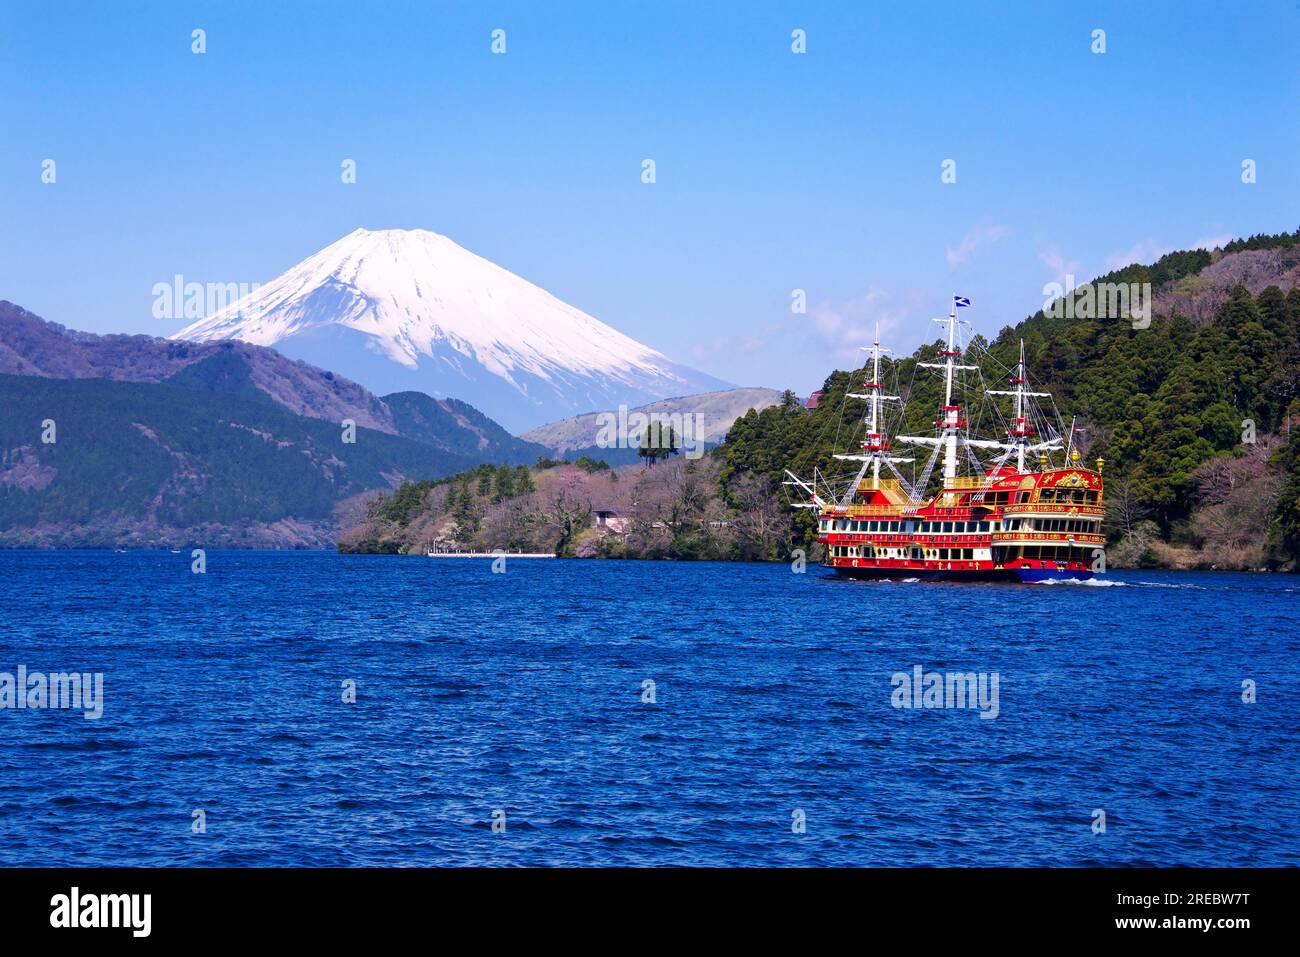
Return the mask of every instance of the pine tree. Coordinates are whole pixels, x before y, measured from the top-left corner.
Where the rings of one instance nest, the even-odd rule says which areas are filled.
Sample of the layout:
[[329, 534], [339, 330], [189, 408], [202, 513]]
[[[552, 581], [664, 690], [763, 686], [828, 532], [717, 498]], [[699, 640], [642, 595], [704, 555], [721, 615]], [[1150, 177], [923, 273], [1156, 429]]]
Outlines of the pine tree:
[[495, 487], [493, 497], [494, 502], [500, 502], [511, 497], [515, 494], [515, 471], [509, 467], [503, 466], [495, 472]]
[[[1274, 455], [1273, 464], [1283, 470], [1285, 475], [1276, 514], [1278, 525], [1278, 543], [1285, 554], [1293, 561], [1300, 561], [1300, 428], [1292, 427], [1287, 435], [1287, 439]], [[1300, 402], [1292, 404], [1293, 425], [1300, 425]]]
[[647, 426], [638, 450], [638, 455], [651, 467], [659, 460], [677, 454], [680, 449], [680, 443], [671, 425], [665, 426], [661, 421], [652, 421]]
[[524, 465], [518, 465], [515, 469], [514, 483], [517, 494], [528, 494], [535, 491], [535, 485], [528, 467]]

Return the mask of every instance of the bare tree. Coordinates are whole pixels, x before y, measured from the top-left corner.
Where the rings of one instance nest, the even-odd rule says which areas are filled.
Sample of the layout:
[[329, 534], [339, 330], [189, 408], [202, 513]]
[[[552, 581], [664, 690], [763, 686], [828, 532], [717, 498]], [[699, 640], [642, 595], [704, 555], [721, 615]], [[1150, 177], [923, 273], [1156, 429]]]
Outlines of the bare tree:
[[792, 539], [793, 527], [789, 514], [780, 504], [775, 485], [771, 480], [749, 473], [738, 476], [732, 483], [730, 490], [737, 501], [738, 513], [730, 524], [747, 557], [762, 559], [773, 559]]
[[1192, 514], [1191, 529], [1201, 546], [1203, 562], [1212, 566], [1232, 568], [1257, 568], [1265, 562], [1270, 529], [1269, 518], [1275, 511], [1281, 493], [1283, 474], [1269, 465], [1269, 457], [1278, 440], [1270, 437], [1248, 447], [1242, 455], [1217, 457], [1202, 464], [1193, 473], [1201, 503]]
[[587, 483], [576, 474], [557, 483], [548, 498], [544, 515], [547, 526], [554, 532], [559, 534], [554, 548], [557, 555], [566, 554], [580, 533], [590, 525], [592, 506]]
[[1105, 495], [1106, 511], [1104, 522], [1109, 531], [1117, 531], [1124, 537], [1131, 535], [1137, 525], [1149, 516], [1150, 512], [1140, 499], [1132, 483], [1127, 478], [1106, 483]]

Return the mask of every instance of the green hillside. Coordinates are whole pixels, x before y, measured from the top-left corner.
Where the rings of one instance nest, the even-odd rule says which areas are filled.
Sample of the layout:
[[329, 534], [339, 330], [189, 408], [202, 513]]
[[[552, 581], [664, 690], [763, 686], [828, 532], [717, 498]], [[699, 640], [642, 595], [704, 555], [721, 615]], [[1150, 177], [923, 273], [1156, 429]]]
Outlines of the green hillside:
[[[478, 461], [408, 439], [358, 427], [355, 444], [344, 444], [339, 424], [297, 416], [260, 396], [250, 396], [237, 366], [184, 369], [177, 384], [154, 384], [85, 379], [68, 380], [0, 375], [0, 523], [0, 533], [45, 522], [63, 528], [113, 520], [143, 525], [188, 528], [209, 524], [271, 523], [286, 519], [325, 520], [339, 500], [369, 489], [392, 487], [405, 477], [435, 477], [461, 471]], [[55, 422], [56, 442], [42, 443], [43, 421]], [[190, 389], [192, 376], [204, 376], [203, 391]]]
[[187, 366], [164, 380], [164, 384], [194, 391], [218, 393], [251, 401], [268, 403], [274, 401], [256, 385], [246, 359], [234, 350], [220, 352]]
[[395, 428], [400, 435], [482, 461], [487, 448], [492, 451], [494, 461], [517, 463], [531, 461], [548, 451], [545, 447], [513, 436], [497, 423], [469, 404], [456, 399], [438, 399], [420, 392], [408, 391], [385, 395], [382, 400], [391, 412]]

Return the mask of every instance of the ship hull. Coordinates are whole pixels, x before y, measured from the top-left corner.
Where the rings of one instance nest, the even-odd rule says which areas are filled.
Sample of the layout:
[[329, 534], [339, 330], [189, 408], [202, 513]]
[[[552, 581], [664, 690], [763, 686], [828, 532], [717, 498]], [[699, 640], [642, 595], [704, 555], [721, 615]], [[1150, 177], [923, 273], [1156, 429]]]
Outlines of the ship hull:
[[1073, 580], [1086, 581], [1095, 577], [1093, 571], [1073, 570], [1050, 570], [1025, 568], [1016, 570], [1019, 580], [1023, 582], [1038, 582], [1056, 580]]
[[921, 568], [913, 569], [899, 567], [885, 568], [830, 566], [841, 577], [865, 580], [994, 582], [1031, 583], [1055, 580], [1088, 580], [1095, 576], [1091, 571], [1069, 569], [1009, 568], [978, 570], [942, 570]]

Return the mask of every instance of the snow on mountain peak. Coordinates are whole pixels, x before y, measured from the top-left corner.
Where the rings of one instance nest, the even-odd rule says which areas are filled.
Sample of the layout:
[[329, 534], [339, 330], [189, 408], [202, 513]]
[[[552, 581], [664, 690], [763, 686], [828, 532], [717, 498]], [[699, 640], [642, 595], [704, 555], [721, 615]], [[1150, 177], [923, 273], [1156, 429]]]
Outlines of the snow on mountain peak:
[[[627, 391], [629, 400], [679, 395], [723, 384], [686, 368], [440, 234], [422, 229], [369, 230], [358, 228], [222, 310], [182, 329], [171, 338], [199, 341], [238, 339], [297, 355], [381, 390], [396, 380], [410, 386], [410, 378], [386, 373], [378, 356], [417, 376], [424, 391], [461, 397], [487, 410], [494, 404], [477, 397], [486, 386], [483, 372], [507, 384], [524, 404], [564, 412], [599, 406]], [[504, 415], [519, 422], [536, 417]], [[366, 361], [366, 372], [358, 373], [357, 362]], [[352, 356], [360, 348], [370, 357]]]
[[[235, 338], [266, 346], [327, 322], [351, 328], [371, 336], [389, 359], [414, 369], [421, 354], [432, 356], [434, 344], [442, 340], [467, 357], [475, 357], [493, 373], [508, 378], [517, 367], [544, 377], [552, 364], [616, 375], [633, 368], [665, 372], [671, 363], [662, 356], [535, 286], [432, 231], [391, 229], [372, 231], [359, 228], [227, 308], [180, 331], [175, 337], [200, 341]], [[323, 287], [333, 286], [354, 293], [348, 309], [328, 312], [304, 308], [304, 300]]]

